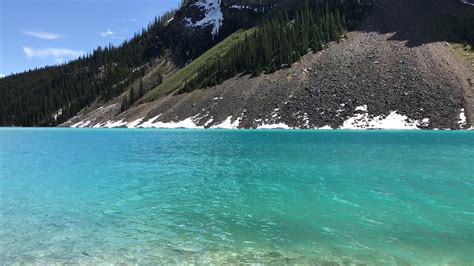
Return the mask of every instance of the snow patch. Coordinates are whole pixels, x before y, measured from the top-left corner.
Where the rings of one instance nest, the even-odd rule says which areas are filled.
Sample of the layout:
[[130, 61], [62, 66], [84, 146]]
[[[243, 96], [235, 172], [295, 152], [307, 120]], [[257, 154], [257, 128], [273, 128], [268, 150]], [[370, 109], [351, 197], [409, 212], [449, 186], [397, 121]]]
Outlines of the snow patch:
[[470, 0], [472, 1], [466, 0], [461, 0], [462, 3], [469, 5], [474, 6], [474, 1]]
[[309, 121], [310, 123], [308, 115], [306, 112], [303, 114], [302, 120], [303, 118], [303, 122], [306, 127], [309, 127]]
[[91, 121], [81, 121], [77, 123], [72, 125], [71, 128], [84, 128], [91, 124]]
[[122, 120], [124, 119], [117, 121], [112, 121], [110, 120], [105, 123], [106, 124], [100, 127], [104, 128], [113, 128], [122, 127], [127, 125], [127, 123]]
[[425, 118], [421, 121], [410, 119], [407, 116], [397, 113], [397, 111], [393, 111], [387, 116], [382, 115], [376, 116], [370, 116], [367, 111], [368, 109], [367, 105], [356, 107], [355, 111], [358, 111], [362, 113], [357, 113], [347, 119], [339, 129], [384, 129], [401, 130], [403, 129], [408, 130], [412, 130], [419, 129], [420, 126], [428, 126], [430, 121], [429, 122], [429, 118]]
[[204, 127], [208, 127], [214, 120], [212, 116], [204, 125]]
[[197, 126], [194, 121], [195, 120], [197, 116], [191, 117], [188, 118], [181, 121], [175, 121], [167, 122], [155, 121], [162, 115], [159, 115], [152, 118], [147, 121], [142, 123], [144, 119], [144, 118], [137, 120], [134, 121], [128, 124], [127, 127], [140, 128], [157, 128], [170, 129], [187, 128], [191, 129], [198, 128], [205, 128], [201, 126]]
[[168, 129], [187, 128], [192, 129], [201, 128], [205, 128], [203, 127], [197, 126], [194, 122], [194, 117], [191, 117], [184, 120], [175, 122], [159, 122], [153, 123], [151, 127], [154, 128], [164, 128]]
[[99, 123], [95, 125], [91, 128], [102, 128], [104, 124], [105, 126], [105, 123], [104, 123]]
[[[280, 110], [280, 108], [275, 108], [272, 113], [269, 114], [269, 119], [267, 115], [267, 117], [261, 125], [257, 126], [257, 129], [290, 129], [290, 127], [284, 123], [282, 122], [275, 122], [281, 120], [281, 118], [278, 113]], [[260, 122], [263, 120], [261, 119], [256, 119], [255, 122]]]
[[429, 118], [426, 118], [422, 119], [419, 125], [426, 127], [429, 126], [430, 122], [430, 119]]
[[245, 5], [237, 5], [233, 4], [235, 5], [229, 6], [229, 9], [247, 10], [250, 10], [257, 13], [262, 12], [264, 12], [273, 8], [278, 5], [274, 4], [272, 6], [264, 7], [260, 7], [256, 8], [251, 6]]
[[270, 116], [272, 119], [279, 118], [279, 114], [278, 113], [280, 109], [279, 108], [275, 108], [277, 109], [274, 109], [272, 113], [271, 112]]
[[126, 124], [127, 128], [135, 128], [144, 120], [144, 116], [143, 118], [140, 118], [127, 124], [127, 126]]
[[255, 12], [259, 12], [260, 11], [256, 8], [253, 8], [249, 6], [248, 6], [233, 5], [228, 8], [232, 9], [247, 10], [251, 10]]
[[315, 129], [322, 130], [333, 130], [333, 128], [331, 126], [328, 125], [318, 128]]
[[61, 107], [57, 112], [52, 115], [52, 116], [55, 121], [57, 121], [57, 118], [63, 114], [63, 110]]
[[205, 17], [198, 21], [194, 22], [189, 18], [185, 18], [187, 26], [192, 27], [205, 27], [209, 25], [213, 26], [212, 34], [214, 38], [218, 34], [220, 29], [223, 24], [224, 19], [223, 14], [221, 8], [221, 0], [200, 0], [193, 4], [193, 5], [200, 8], [204, 9], [205, 13]]
[[396, 111], [392, 111], [388, 116], [379, 115], [381, 116], [370, 117], [368, 113], [360, 114], [356, 114], [352, 117], [348, 118], [342, 125], [341, 129], [412, 129], [418, 129], [420, 122], [416, 120], [410, 120], [407, 116], [398, 114]]
[[221, 123], [217, 125], [211, 126], [211, 128], [218, 129], [234, 129], [238, 128], [239, 124], [240, 124], [241, 118], [239, 118], [235, 119], [232, 123], [232, 116], [229, 116]]
[[355, 111], [367, 112], [368, 110], [368, 106], [366, 105], [361, 105], [363, 106], [359, 106], [355, 108]]
[[153, 122], [157, 120], [161, 115], [162, 114], [158, 115], [148, 120], [139, 126], [141, 128], [151, 128], [153, 124]]
[[280, 122], [281, 123], [267, 124], [263, 124], [257, 127], [257, 129], [292, 129], [289, 126], [284, 123]]
[[459, 115], [459, 119], [458, 124], [460, 128], [465, 128], [467, 125], [467, 117], [466, 117], [464, 108], [462, 109], [461, 110], [461, 111]]

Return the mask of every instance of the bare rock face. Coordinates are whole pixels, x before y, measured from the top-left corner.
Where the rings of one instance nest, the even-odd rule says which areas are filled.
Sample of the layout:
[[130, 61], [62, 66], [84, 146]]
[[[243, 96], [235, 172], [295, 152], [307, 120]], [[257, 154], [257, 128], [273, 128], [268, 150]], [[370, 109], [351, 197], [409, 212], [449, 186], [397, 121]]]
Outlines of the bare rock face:
[[302, 60], [291, 67], [274, 73], [253, 78], [244, 75], [226, 81], [221, 85], [184, 94], [169, 95], [156, 101], [138, 106], [122, 114], [110, 112], [98, 120], [96, 112], [85, 113], [67, 122], [66, 126], [92, 121], [86, 126], [98, 126], [163, 127], [180, 125], [184, 127], [218, 127], [261, 128], [277, 127], [300, 128], [389, 128], [458, 129], [471, 127], [474, 119], [474, 75], [469, 66], [455, 57], [446, 41], [430, 31], [434, 17], [451, 12], [471, 12], [474, 18], [474, 8], [466, 11], [466, 6], [457, 1], [431, 0], [386, 0], [379, 3], [359, 30], [348, 34], [341, 43], [332, 43], [322, 52], [306, 55]]

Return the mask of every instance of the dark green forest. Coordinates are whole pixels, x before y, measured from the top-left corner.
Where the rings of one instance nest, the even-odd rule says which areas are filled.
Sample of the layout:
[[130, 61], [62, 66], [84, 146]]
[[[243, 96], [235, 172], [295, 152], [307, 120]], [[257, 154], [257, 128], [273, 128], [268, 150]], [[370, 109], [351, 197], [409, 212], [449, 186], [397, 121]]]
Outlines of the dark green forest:
[[[69, 63], [58, 66], [52, 66], [31, 70], [24, 73], [16, 74], [0, 80], [0, 124], [21, 126], [32, 125], [42, 125], [47, 126], [62, 123], [82, 109], [95, 101], [107, 101], [120, 94], [134, 81], [144, 75], [145, 71], [154, 65], [153, 59], [163, 55], [168, 44], [157, 42], [155, 37], [161, 35], [166, 27], [166, 23], [173, 15], [173, 11], [158, 18], [139, 34], [135, 35], [132, 39], [117, 47], [99, 47], [91, 53]], [[60, 113], [56, 119], [50, 114]]]
[[[187, 91], [217, 84], [239, 73], [245, 72], [257, 75], [263, 72], [271, 72], [283, 67], [289, 66], [307, 52], [320, 50], [327, 41], [338, 40], [346, 29], [361, 15], [362, 9], [357, 0], [333, 1], [311, 1], [295, 0], [226, 0], [222, 3], [225, 22], [218, 36], [213, 37], [209, 33], [183, 29], [182, 20], [189, 15], [187, 9], [194, 0], [185, 0], [180, 8], [158, 17], [144, 29], [129, 40], [118, 46], [99, 47], [87, 55], [63, 65], [40, 68], [9, 76], [0, 80], [0, 126], [53, 126], [63, 123], [94, 102], [106, 102], [125, 92], [162, 60], [171, 60], [177, 67], [182, 67], [237, 30], [256, 27], [255, 32], [229, 53], [224, 55], [214, 63], [200, 71], [194, 80], [189, 80], [185, 88]], [[136, 92], [132, 89], [128, 98], [122, 105], [122, 110], [126, 110], [146, 92], [141, 81]], [[246, 5], [260, 12], [229, 8], [234, 4]], [[278, 7], [272, 8], [278, 3]]]

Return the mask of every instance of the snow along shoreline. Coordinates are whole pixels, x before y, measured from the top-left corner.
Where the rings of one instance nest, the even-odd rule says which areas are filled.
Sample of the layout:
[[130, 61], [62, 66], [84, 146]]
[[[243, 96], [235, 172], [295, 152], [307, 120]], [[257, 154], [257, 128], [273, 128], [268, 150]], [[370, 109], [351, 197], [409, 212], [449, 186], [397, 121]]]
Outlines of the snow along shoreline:
[[[291, 127], [281, 122], [279, 122], [280, 118], [277, 114], [278, 108], [272, 115], [270, 121], [268, 119], [264, 121], [260, 119], [255, 121], [261, 124], [254, 129], [298, 129], [321, 130], [420, 130], [427, 127], [430, 123], [429, 118], [418, 120], [411, 119], [404, 115], [400, 114], [396, 111], [392, 111], [389, 115], [369, 116], [367, 104], [356, 108], [356, 112], [353, 116], [346, 119], [340, 127], [334, 128], [327, 126], [318, 128], [302, 127]], [[215, 125], [209, 126], [213, 121], [213, 117], [201, 126], [197, 125], [196, 121], [201, 120], [198, 115], [185, 119], [181, 121], [167, 122], [158, 121], [161, 114], [145, 121], [145, 117], [129, 122], [122, 120], [114, 121], [110, 121], [94, 124], [89, 120], [79, 122], [70, 126], [72, 128], [145, 128], [168, 129], [238, 129], [243, 116], [243, 113], [241, 117], [235, 117], [229, 116], [223, 121]], [[458, 125], [462, 128], [466, 128], [467, 124], [464, 108], [460, 110]], [[474, 130], [472, 127], [467, 130]], [[308, 119], [304, 116], [303, 119]]]

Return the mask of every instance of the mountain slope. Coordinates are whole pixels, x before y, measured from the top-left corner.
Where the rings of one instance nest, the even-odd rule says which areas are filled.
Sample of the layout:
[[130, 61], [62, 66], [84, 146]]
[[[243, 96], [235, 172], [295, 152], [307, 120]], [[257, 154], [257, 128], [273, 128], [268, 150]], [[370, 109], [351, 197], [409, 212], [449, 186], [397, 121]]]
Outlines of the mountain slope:
[[[178, 69], [184, 66], [201, 55], [220, 41], [240, 28], [249, 27], [255, 24], [255, 20], [264, 13], [237, 9], [226, 11], [228, 23], [215, 30], [213, 24], [208, 22], [209, 16], [218, 14], [219, 9], [216, 5], [221, 0], [195, 0], [191, 1], [183, 0], [182, 6], [177, 10], [169, 12], [157, 18], [146, 28], [129, 40], [117, 47], [100, 47], [87, 55], [64, 65], [46, 67], [12, 75], [0, 79], [0, 126], [53, 126], [64, 122], [82, 110], [88, 110], [101, 103], [114, 100], [134, 86], [135, 82], [164, 63], [171, 62]], [[212, 5], [214, 12], [208, 10]], [[266, 7], [261, 2], [258, 6]]]
[[231, 49], [233, 45], [244, 39], [247, 34], [253, 30], [248, 30], [246, 31], [239, 31], [233, 34], [204, 53], [204, 54], [181, 69], [171, 77], [165, 81], [152, 91], [143, 97], [143, 101], [149, 101], [172, 92], [181, 88], [185, 85], [186, 80], [190, 80], [198, 71], [214, 61], [217, 58]]
[[[158, 19], [129, 42], [117, 48], [111, 47], [99, 49], [89, 56], [65, 65], [26, 72], [0, 80], [0, 125], [46, 126], [113, 127], [215, 127], [267, 128], [271, 127], [310, 128], [443, 128], [459, 129], [471, 127], [474, 114], [474, 50], [474, 8], [457, 0], [378, 0], [367, 18], [359, 24], [372, 0], [334, 0], [325, 5], [325, 1], [285, 0], [184, 0], [181, 8]], [[346, 34], [346, 38], [339, 40], [342, 22], [352, 30], [355, 24], [360, 27]], [[313, 16], [309, 16], [306, 3], [310, 3]]]
[[144, 127], [233, 127], [255, 128], [260, 127], [336, 128], [469, 128], [474, 115], [473, 88], [473, 72], [466, 63], [452, 53], [453, 46], [446, 41], [460, 42], [457, 38], [463, 38], [463, 32], [457, 32], [459, 27], [440, 30], [439, 24], [456, 13], [458, 24], [465, 22], [461, 19], [474, 17], [474, 8], [468, 9], [458, 1], [426, 0], [413, 1], [407, 0], [389, 0], [378, 2], [371, 14], [358, 30], [347, 34], [347, 38], [339, 43], [333, 43], [325, 50], [316, 54], [308, 54], [290, 68], [256, 77], [245, 75], [235, 77], [215, 87], [193, 91], [189, 93], [164, 95], [154, 101], [135, 106], [126, 112], [100, 118], [85, 112], [64, 125], [115, 126]]

